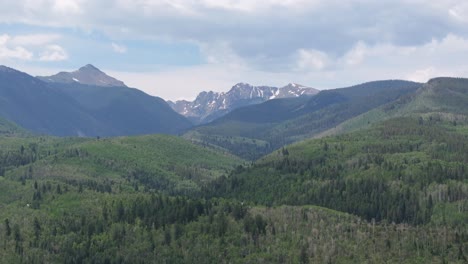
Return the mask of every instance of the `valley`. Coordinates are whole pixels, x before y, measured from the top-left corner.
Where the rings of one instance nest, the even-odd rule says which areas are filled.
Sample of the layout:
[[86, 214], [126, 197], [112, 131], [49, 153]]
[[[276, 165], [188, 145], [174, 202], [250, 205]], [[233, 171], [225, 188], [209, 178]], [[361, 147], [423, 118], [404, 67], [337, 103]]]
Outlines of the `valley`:
[[[468, 254], [468, 78], [436, 78], [424, 83], [395, 80], [369, 82], [349, 87], [319, 91], [309, 90], [310, 95], [244, 102], [240, 99], [226, 112], [203, 113], [192, 119], [178, 113], [164, 100], [131, 88], [90, 65], [73, 72], [37, 78], [6, 67], [0, 68], [0, 254], [3, 263], [467, 263]], [[265, 92], [266, 86], [243, 85], [244, 94]], [[284, 88], [269, 88], [273, 95]], [[211, 93], [219, 98], [227, 95]]]

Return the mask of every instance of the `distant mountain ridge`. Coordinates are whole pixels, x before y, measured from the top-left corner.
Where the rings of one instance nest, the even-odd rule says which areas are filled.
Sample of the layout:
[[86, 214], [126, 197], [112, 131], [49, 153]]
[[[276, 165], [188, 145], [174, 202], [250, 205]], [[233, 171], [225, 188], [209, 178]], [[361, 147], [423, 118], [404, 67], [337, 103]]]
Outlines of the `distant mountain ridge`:
[[250, 105], [258, 104], [273, 99], [298, 97], [303, 96], [309, 96], [317, 94], [319, 90], [301, 85], [292, 83], [280, 88], [267, 86], [255, 86], [245, 83], [238, 83], [227, 92], [201, 92], [194, 101], [190, 101], [182, 100], [169, 103], [174, 110], [187, 118], [196, 124], [208, 123], [238, 108]]
[[89, 85], [109, 87], [127, 87], [123, 82], [112, 77], [103, 72], [94, 66], [89, 64], [75, 71], [71, 72], [60, 72], [54, 75], [50, 76], [40, 76], [36, 77], [44, 81], [50, 83], [77, 83]]
[[62, 136], [67, 135], [96, 135], [103, 131], [101, 125], [90, 114], [83, 110], [75, 100], [62, 92], [50, 87], [44, 82], [27, 74], [1, 65], [0, 70], [0, 116], [21, 126], [31, 131], [41, 134], [50, 134]]
[[344, 122], [330, 130], [324, 131], [322, 135], [334, 135], [346, 133], [370, 127], [372, 124], [399, 117], [430, 116], [457, 122], [464, 122], [468, 121], [468, 78], [437, 77], [429, 80], [426, 84], [422, 85], [416, 92], [403, 97], [393, 102], [371, 110]]
[[270, 100], [265, 102], [236, 109], [210, 123], [196, 127], [183, 135], [188, 139], [223, 148], [241, 157], [254, 160], [268, 153], [285, 145], [315, 136], [337, 126], [346, 121], [378, 107], [394, 101], [406, 95], [414, 93], [423, 84], [399, 80], [385, 80], [369, 82], [345, 88], [325, 90], [311, 97], [284, 98], [276, 100]]
[[[69, 83], [65, 82], [46, 82], [22, 72], [0, 65], [0, 116], [24, 128], [36, 133], [60, 136], [83, 136], [87, 137], [104, 136], [119, 136], [163, 133], [164, 134], [177, 134], [193, 126], [188, 120], [174, 111], [163, 99], [149, 95], [139, 90], [122, 86], [115, 86], [111, 89], [107, 86], [86, 84], [74, 81]], [[88, 65], [73, 73], [79, 73], [83, 76], [87, 71], [92, 76], [102, 75], [100, 70]], [[115, 79], [109, 76], [108, 80]]]

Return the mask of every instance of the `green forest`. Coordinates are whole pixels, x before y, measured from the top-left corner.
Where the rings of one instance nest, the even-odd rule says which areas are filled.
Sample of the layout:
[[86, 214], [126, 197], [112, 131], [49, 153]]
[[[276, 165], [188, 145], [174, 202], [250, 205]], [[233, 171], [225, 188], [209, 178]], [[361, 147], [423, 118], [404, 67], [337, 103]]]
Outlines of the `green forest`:
[[[395, 100], [386, 99], [369, 109], [357, 106], [366, 98], [316, 112], [315, 124], [322, 123], [322, 128], [305, 133], [291, 144], [291, 138], [281, 141], [236, 135], [232, 129], [222, 136], [202, 134], [203, 128], [195, 128], [183, 137], [158, 135], [105, 138], [71, 138], [34, 135], [7, 121], [0, 120], [0, 263], [468, 263], [468, 85], [465, 79], [435, 79], [411, 94], [398, 92]], [[282, 125], [281, 135], [297, 135], [295, 131], [307, 131], [307, 126], [293, 130], [298, 119], [288, 120], [290, 131]], [[348, 113], [345, 105], [356, 107]], [[253, 152], [257, 148], [268, 155]], [[239, 132], [250, 128], [238, 127]], [[313, 111], [307, 117], [314, 119]]]

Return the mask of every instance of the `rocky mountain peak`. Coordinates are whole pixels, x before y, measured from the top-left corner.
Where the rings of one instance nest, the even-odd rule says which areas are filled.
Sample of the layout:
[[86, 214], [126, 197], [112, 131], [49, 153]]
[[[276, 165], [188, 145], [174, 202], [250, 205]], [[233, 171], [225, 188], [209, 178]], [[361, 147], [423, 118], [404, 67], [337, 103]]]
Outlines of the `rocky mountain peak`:
[[75, 71], [71, 72], [61, 72], [57, 74], [50, 76], [43, 76], [38, 78], [46, 82], [65, 83], [79, 83], [89, 85], [109, 87], [127, 87], [123, 82], [112, 77], [103, 72], [93, 65], [92, 64], [88, 64]]
[[254, 86], [248, 83], [240, 82], [231, 87], [230, 91], [221, 93], [209, 91], [209, 92], [204, 91], [199, 94], [194, 101], [191, 102], [184, 100], [169, 103], [174, 110], [190, 119], [197, 124], [209, 122], [237, 108], [249, 105], [261, 103], [271, 99], [297, 97], [305, 95], [311, 95], [316, 94], [318, 90], [293, 83], [281, 88], [266, 86]]
[[80, 68], [79, 69], [78, 71], [94, 71], [101, 72], [98, 68], [91, 64], [88, 64]]

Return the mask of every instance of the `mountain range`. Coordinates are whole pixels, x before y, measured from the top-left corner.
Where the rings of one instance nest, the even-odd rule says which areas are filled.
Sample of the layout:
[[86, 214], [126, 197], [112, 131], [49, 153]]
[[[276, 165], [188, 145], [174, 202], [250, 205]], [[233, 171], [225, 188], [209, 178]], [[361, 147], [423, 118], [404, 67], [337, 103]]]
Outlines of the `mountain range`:
[[423, 84], [399, 80], [387, 80], [370, 82], [346, 88], [324, 90], [311, 97], [286, 98], [267, 101], [261, 104], [252, 105], [237, 109], [222, 117], [210, 123], [195, 128], [185, 133], [184, 137], [193, 141], [223, 148], [244, 158], [254, 160], [284, 145], [312, 137], [339, 125], [347, 120], [380, 106], [394, 101], [401, 97], [415, 92]]
[[[183, 116], [177, 113], [163, 100], [128, 87], [70, 82], [47, 82], [7, 67], [0, 67], [0, 242], [0, 259], [6, 263], [150, 263], [155, 261], [168, 263], [468, 263], [468, 78], [434, 78], [425, 84], [398, 80], [375, 81], [344, 88], [320, 91], [317, 95], [275, 99], [238, 108], [206, 124], [194, 126]], [[93, 135], [160, 133], [182, 131], [184, 136], [162, 135], [141, 135], [104, 138], [89, 138]], [[59, 137], [45, 135], [77, 135], [78, 130], [87, 138]]]
[[4, 66], [0, 67], [0, 97], [3, 102], [0, 106], [0, 116], [21, 126], [35, 133], [62, 136], [117, 136], [161, 133], [170, 134], [185, 133], [184, 137], [193, 141], [219, 147], [247, 159], [254, 159], [284, 145], [322, 133], [346, 121], [372, 109], [415, 91], [422, 84], [396, 80], [370, 82], [352, 87], [320, 91], [293, 83], [281, 88], [265, 86], [254, 86], [244, 83], [238, 83], [225, 93], [201, 92], [193, 102], [186, 101], [166, 102], [161, 98], [148, 95], [137, 89], [127, 87], [124, 83], [108, 75], [92, 65], [89, 64], [73, 72], [63, 72], [50, 76], [35, 77]]
[[[176, 134], [191, 127], [191, 123], [184, 117], [173, 111], [163, 99], [146, 94], [137, 89], [127, 87], [120, 81], [115, 80], [91, 65], [87, 65], [71, 73], [61, 73], [48, 77], [35, 78], [25, 73], [4, 66], [0, 66], [0, 116], [21, 126], [35, 133], [62, 136], [84, 136], [89, 137], [163, 133], [168, 134]], [[74, 78], [80, 81], [69, 81]]]
[[245, 106], [257, 104], [273, 99], [290, 98], [305, 96], [311, 96], [317, 94], [320, 90], [293, 83], [291, 83], [281, 88], [265, 86], [255, 86], [245, 83], [239, 83], [234, 86], [226, 93], [222, 92], [204, 91], [199, 94], [194, 101], [181, 100], [174, 102], [168, 102], [175, 111], [191, 120], [195, 125], [208, 123], [234, 110]]
[[209, 92], [201, 92], [193, 102], [186, 101], [166, 102], [161, 98], [149, 95], [137, 89], [127, 87], [124, 82], [108, 75], [93, 65], [89, 64], [71, 72], [60, 72], [51, 76], [41, 76], [33, 77], [25, 73], [3, 66], [0, 70], [0, 97], [4, 103], [0, 107], [0, 116], [5, 118], [35, 133], [62, 136], [116, 136], [158, 133], [177, 134], [187, 130], [193, 126], [210, 122], [227, 114], [236, 109], [246, 106], [258, 104], [274, 99], [307, 97], [317, 94], [318, 90], [300, 85], [291, 83], [282, 88], [263, 86], [254, 86], [244, 83], [238, 83], [225, 93]]

